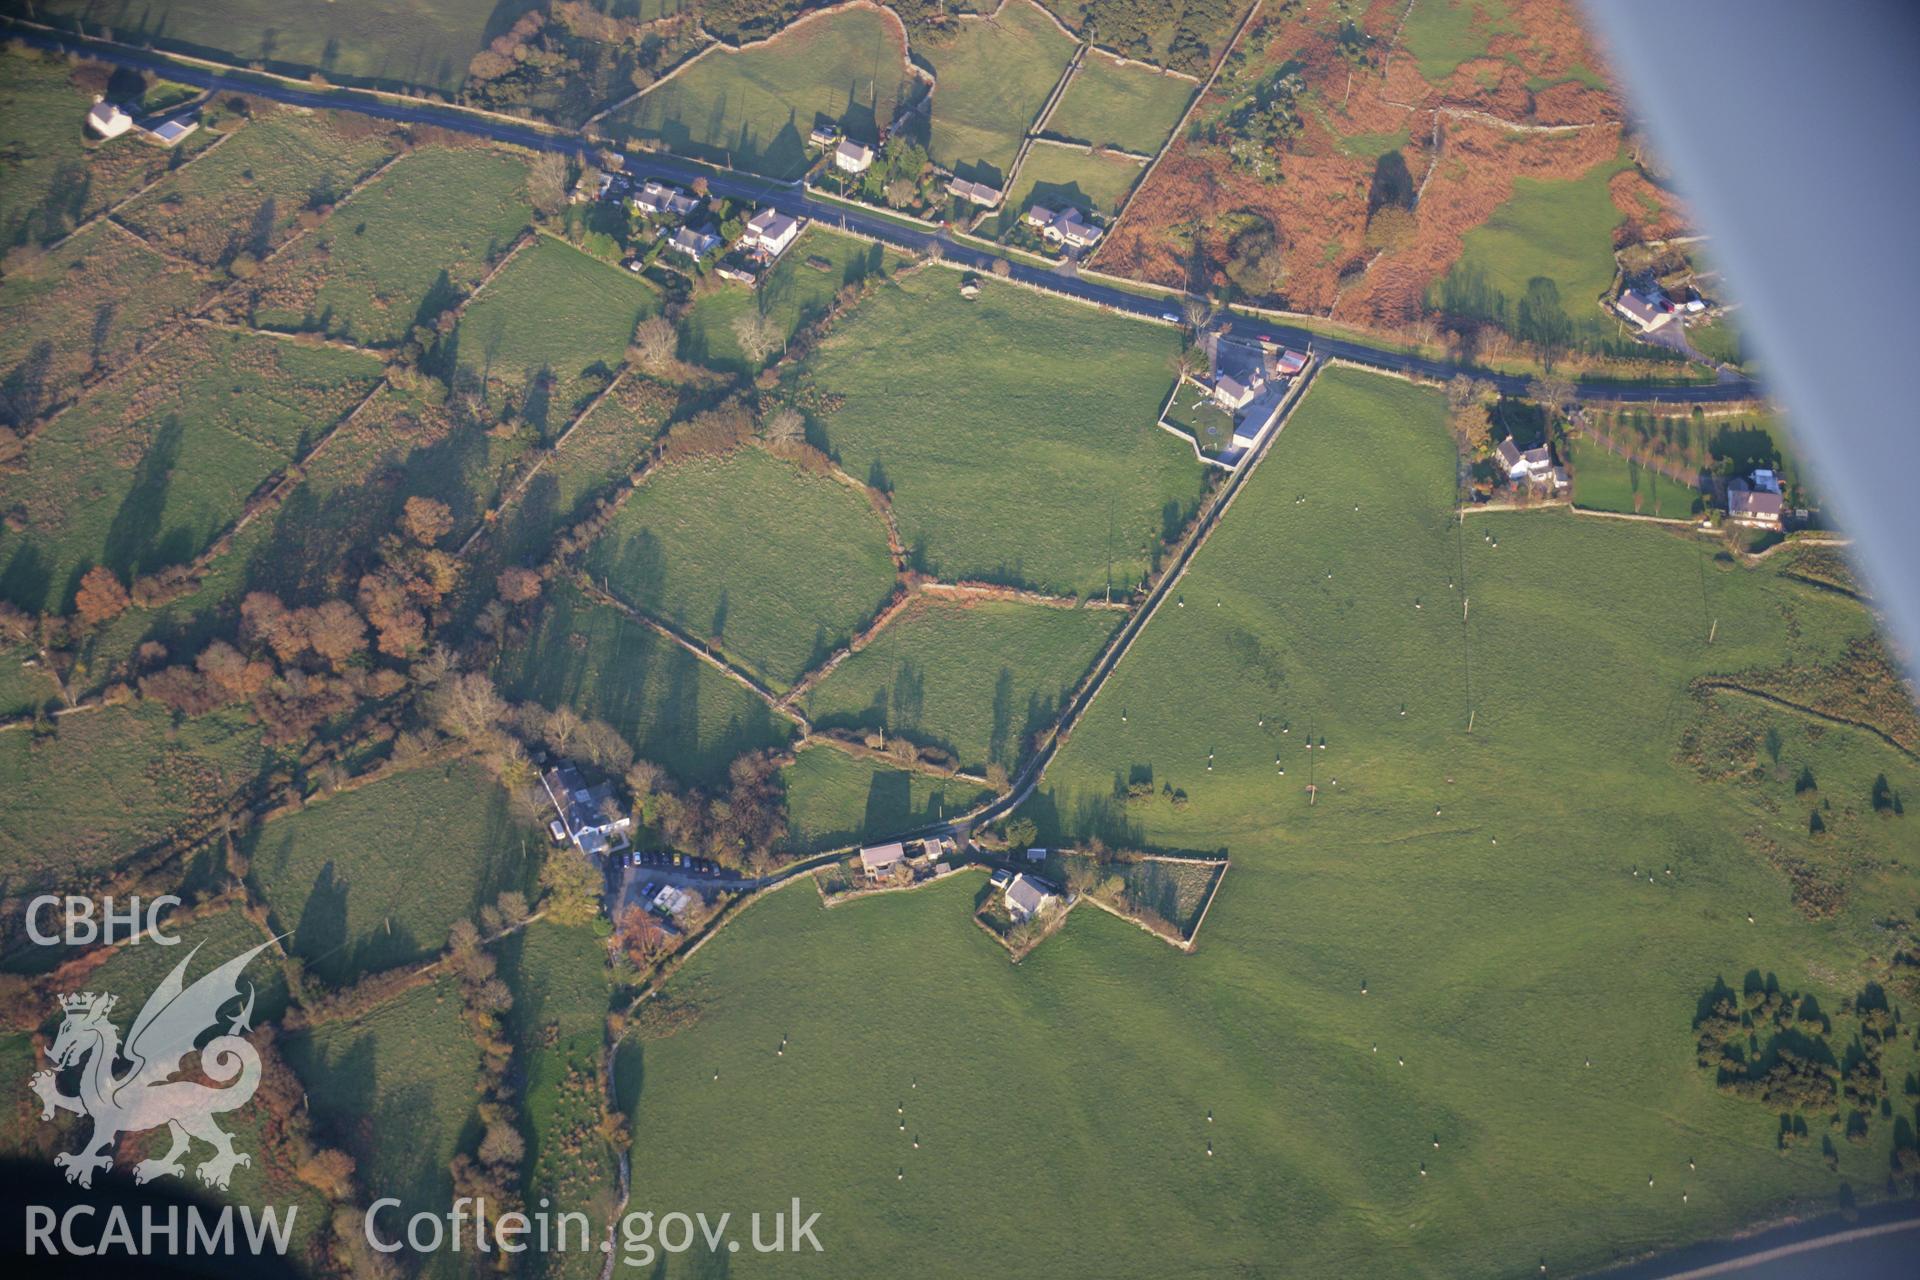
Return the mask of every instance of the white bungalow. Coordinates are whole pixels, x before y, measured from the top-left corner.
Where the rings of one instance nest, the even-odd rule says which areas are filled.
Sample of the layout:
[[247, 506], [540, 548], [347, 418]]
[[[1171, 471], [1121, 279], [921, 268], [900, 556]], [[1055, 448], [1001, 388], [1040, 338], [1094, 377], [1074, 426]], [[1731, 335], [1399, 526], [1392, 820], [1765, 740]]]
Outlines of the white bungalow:
[[103, 139], [110, 139], [124, 134], [134, 126], [134, 118], [116, 104], [105, 101], [102, 96], [96, 95], [93, 104], [86, 117], [86, 124], [89, 129]]

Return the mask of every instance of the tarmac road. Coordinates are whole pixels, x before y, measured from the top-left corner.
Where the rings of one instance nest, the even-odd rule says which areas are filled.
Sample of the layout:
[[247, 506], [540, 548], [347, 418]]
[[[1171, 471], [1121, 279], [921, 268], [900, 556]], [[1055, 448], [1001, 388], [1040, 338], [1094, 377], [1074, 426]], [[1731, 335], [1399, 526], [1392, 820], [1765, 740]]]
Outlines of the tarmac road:
[[[726, 170], [658, 152], [626, 152], [626, 173], [687, 183], [703, 177], [713, 193], [770, 204], [786, 214], [846, 228], [911, 252], [922, 253], [937, 245], [946, 259], [986, 273], [1005, 260], [1012, 279], [1120, 313], [1158, 320], [1178, 313], [1178, 301], [1149, 297], [1064, 272], [1008, 259], [949, 237], [945, 231], [919, 228], [873, 212], [814, 197], [797, 181], [783, 182]], [[14, 19], [4, 19], [0, 28], [32, 45], [72, 53], [219, 92], [236, 92], [302, 107], [346, 109], [397, 122], [426, 124], [537, 150], [573, 152], [599, 145], [577, 131], [530, 122], [517, 122], [486, 111], [410, 100], [350, 88], [305, 88], [268, 77], [222, 72], [150, 50], [62, 34]], [[1499, 374], [1346, 339], [1327, 337], [1281, 323], [1233, 314], [1224, 321], [1235, 337], [1267, 336], [1286, 346], [1309, 350], [1323, 360], [1332, 358], [1442, 382], [1463, 371], [1493, 383], [1502, 393], [1523, 393], [1528, 379], [1518, 375]], [[1575, 394], [1582, 399], [1683, 404], [1754, 399], [1762, 392], [1750, 378], [1727, 377], [1716, 383], [1578, 383]]]

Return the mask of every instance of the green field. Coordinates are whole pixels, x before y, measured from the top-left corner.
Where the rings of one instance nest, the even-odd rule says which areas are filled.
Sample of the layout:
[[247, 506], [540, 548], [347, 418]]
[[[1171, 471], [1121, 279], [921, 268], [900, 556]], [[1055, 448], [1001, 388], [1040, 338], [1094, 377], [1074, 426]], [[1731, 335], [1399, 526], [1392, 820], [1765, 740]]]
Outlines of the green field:
[[1198, 86], [1190, 79], [1162, 74], [1139, 64], [1124, 64], [1101, 53], [1088, 53], [1047, 125], [1048, 133], [1098, 146], [1110, 146], [1147, 155], [1156, 154], [1180, 119]]
[[990, 20], [962, 19], [954, 34], [918, 43], [915, 51], [933, 67], [936, 77], [929, 152], [935, 161], [963, 175], [1003, 186], [1020, 144], [1067, 65], [1074, 47], [1045, 14], [1026, 0], [1011, 0]]
[[870, 841], [930, 826], [976, 807], [991, 798], [991, 793], [975, 784], [854, 757], [830, 746], [804, 747], [782, 775], [787, 791], [791, 847], [798, 852], [810, 852]]
[[57, 250], [9, 270], [0, 282], [0, 380], [7, 390], [0, 402], [0, 425], [23, 425], [77, 394], [84, 377], [119, 366], [165, 320], [189, 309], [202, 287], [195, 275], [112, 228], [98, 224]]
[[[600, 1067], [610, 997], [605, 942], [589, 926], [563, 927], [539, 921], [498, 944], [501, 974], [513, 991], [514, 1005], [508, 1016], [523, 1081], [521, 1103], [527, 1142], [528, 1191], [569, 1209], [590, 1213], [595, 1240], [603, 1236], [617, 1197], [616, 1157], [598, 1131], [604, 1093]], [[553, 1259], [541, 1274], [599, 1277], [603, 1258], [577, 1252]]]
[[571, 419], [576, 403], [601, 390], [621, 362], [639, 320], [659, 309], [659, 290], [639, 277], [595, 259], [562, 241], [544, 235], [512, 261], [464, 311], [456, 335], [458, 376], [486, 389], [488, 397], [518, 395], [522, 414], [546, 435], [556, 434]]
[[1584, 508], [1685, 520], [1694, 514], [1699, 492], [1627, 457], [1610, 451], [1599, 443], [1582, 441], [1572, 455], [1575, 504]]
[[1220, 408], [1206, 388], [1199, 383], [1182, 383], [1176, 391], [1163, 416], [1166, 421], [1187, 431], [1204, 451], [1216, 453], [1231, 447], [1234, 427], [1233, 415]]
[[1130, 160], [1080, 152], [1071, 148], [1038, 143], [1030, 149], [1010, 197], [997, 219], [1002, 231], [1013, 226], [1029, 206], [1039, 204], [1057, 211], [1067, 207], [1111, 216], [1117, 213], [1144, 172], [1144, 167]]
[[474, 763], [453, 763], [421, 767], [339, 795], [318, 799], [306, 809], [257, 829], [246, 842], [253, 880], [272, 909], [274, 928], [292, 935], [287, 946], [320, 979], [342, 986], [363, 974], [420, 959], [444, 947], [448, 929], [505, 890], [528, 888], [533, 850], [545, 847], [544, 837], [509, 818], [507, 794]]
[[[477, 1129], [475, 1084], [481, 1055], [463, 1015], [458, 991], [449, 979], [411, 991], [349, 1021], [332, 1022], [282, 1036], [281, 1048], [308, 1091], [308, 1101], [324, 1142], [344, 1149], [356, 1159], [358, 1180], [402, 1201], [400, 1209], [385, 1209], [378, 1226], [402, 1234], [406, 1218], [419, 1211], [445, 1215], [452, 1200], [451, 1160]], [[455, 1275], [454, 1255], [441, 1251], [430, 1270], [436, 1274]]]
[[0, 478], [0, 505], [15, 510], [24, 528], [0, 531], [0, 595], [26, 609], [68, 611], [81, 576], [96, 563], [109, 566], [124, 579], [191, 560], [233, 521], [260, 483], [299, 456], [372, 387], [382, 371], [377, 361], [360, 354], [203, 330], [179, 333], [138, 370], [100, 389], [34, 437], [25, 454], [26, 469]]
[[364, 117], [275, 110], [237, 128], [236, 134], [216, 151], [168, 178], [120, 212], [118, 217], [137, 232], [201, 264], [223, 266], [242, 252], [261, 258], [286, 239], [300, 214], [331, 205], [394, 153], [396, 145], [387, 129], [364, 127]]
[[725, 456], [677, 463], [654, 475], [625, 503], [584, 564], [591, 576], [623, 601], [665, 621], [689, 637], [712, 644], [734, 661], [775, 685], [785, 685], [844, 643], [887, 599], [896, 585], [883, 522], [864, 495], [830, 477], [812, 475], [756, 447]]
[[[236, 907], [229, 907], [182, 924], [172, 916], [163, 916], [162, 929], [180, 940], [176, 945], [148, 945], [148, 940], [121, 946], [88, 978], [98, 989], [117, 993], [122, 1007], [138, 1010], [170, 971], [197, 948], [202, 949], [188, 969], [187, 982], [269, 939]], [[278, 957], [271, 947], [248, 965], [243, 978], [255, 990], [254, 1025], [279, 1018], [286, 1008], [288, 993]]]
[[811, 377], [822, 392], [846, 398], [822, 419], [828, 446], [850, 473], [891, 488], [902, 537], [921, 565], [942, 578], [981, 578], [1086, 594], [1137, 583], [1158, 537], [1179, 527], [1200, 493], [1201, 473], [1187, 446], [1153, 425], [1172, 381], [1178, 338], [1170, 331], [988, 281], [977, 301], [962, 300], [951, 273], [932, 269], [880, 290], [838, 326], [810, 363]]
[[1023, 756], [1026, 736], [1052, 725], [1065, 694], [1080, 680], [1121, 617], [1107, 610], [1063, 609], [1004, 601], [949, 602], [925, 596], [881, 631], [865, 649], [849, 658], [807, 696], [804, 709], [816, 726], [877, 729], [952, 752], [963, 767], [980, 770], [992, 762], [1012, 769]]
[[272, 0], [220, 0], [216, 3], [191, 3], [186, 0], [103, 0], [48, 0], [36, 6], [40, 19], [67, 27], [83, 20], [88, 34], [99, 35], [108, 27], [115, 38], [241, 64], [261, 63], [274, 70], [304, 75], [317, 71], [333, 82], [395, 87], [420, 86], [449, 91], [458, 87], [474, 54], [534, 5], [530, 0], [338, 0], [318, 5], [289, 5]]
[[253, 308], [255, 322], [265, 327], [318, 331], [376, 345], [397, 342], [416, 322], [433, 318], [486, 275], [491, 260], [506, 249], [529, 220], [525, 162], [512, 154], [480, 148], [449, 149], [434, 147], [411, 154], [353, 200], [337, 208], [326, 224], [262, 271]]
[[1689, 326], [1687, 330], [1687, 341], [1701, 354], [1713, 360], [1738, 366], [1750, 364], [1750, 355], [1743, 331], [1732, 316], [1723, 314], [1706, 324]]
[[1612, 254], [1612, 233], [1623, 217], [1612, 201], [1608, 183], [1624, 164], [1623, 160], [1599, 164], [1578, 180], [1515, 179], [1513, 195], [1494, 210], [1485, 222], [1465, 233], [1461, 257], [1451, 271], [1460, 276], [1477, 273], [1491, 291], [1506, 298], [1510, 307], [1517, 307], [1534, 277], [1546, 277], [1557, 286], [1560, 306], [1578, 327], [1593, 320], [1596, 300], [1611, 287], [1617, 270]]
[[1490, 37], [1497, 32], [1513, 32], [1518, 28], [1509, 21], [1505, 0], [1416, 0], [1400, 31], [1400, 44], [1416, 61], [1422, 76], [1435, 85], [1447, 80], [1462, 62], [1487, 56]]
[[190, 820], [201, 819], [266, 768], [271, 754], [260, 745], [260, 731], [240, 712], [223, 712], [174, 724], [165, 707], [151, 706], [110, 708], [61, 717], [56, 734], [45, 738], [21, 731], [0, 734], [0, 867], [16, 892], [64, 882], [120, 862], [147, 845], [158, 843]]
[[4, 181], [0, 181], [0, 247], [48, 243], [71, 231], [76, 224], [129, 195], [213, 141], [213, 130], [201, 129], [170, 152], [127, 136], [101, 144], [85, 133], [83, 121], [94, 94], [106, 86], [102, 76], [99, 88], [76, 82], [74, 69], [58, 57], [17, 49], [0, 52], [0, 153], [4, 166]]
[[[1888, 750], [1740, 704], [1724, 717], [1684, 693], [1695, 672], [1823, 661], [1872, 622], [1855, 604], [1758, 570], [1712, 563], [1699, 546], [1667, 533], [1546, 512], [1454, 519], [1454, 458], [1438, 394], [1338, 369], [1324, 375], [1182, 582], [1183, 606], [1158, 614], [1056, 761], [1032, 810], [1044, 831], [1097, 829], [1156, 847], [1230, 850], [1235, 864], [1191, 957], [1152, 942], [1125, 923], [1083, 911], [1017, 967], [966, 918], [979, 887], [969, 879], [827, 912], [798, 891], [762, 903], [687, 964], [669, 989], [698, 1008], [698, 1022], [668, 1039], [631, 1041], [621, 1063], [644, 1144], [635, 1196], [676, 1193], [739, 1209], [784, 1185], [811, 1187], [833, 1236], [827, 1273], [977, 1274], [982, 1243], [971, 1225], [992, 1220], [1032, 1273], [1256, 1269], [1282, 1256], [1303, 1275], [1376, 1269], [1457, 1276], [1571, 1271], [1733, 1229], [1769, 1213], [1879, 1194], [1895, 1124], [1878, 1116], [1864, 1145], [1840, 1144], [1832, 1174], [1814, 1143], [1780, 1153], [1770, 1111], [1719, 1092], [1695, 1064], [1690, 1022], [1706, 986], [1759, 968], [1835, 1007], [1878, 971], [1875, 919], [1916, 892], [1914, 871], [1862, 856], [1901, 837], [1859, 790], [1876, 770], [1913, 795], [1920, 771]], [[1781, 764], [1726, 783], [1704, 777], [1687, 731], [1703, 714], [1745, 744], [1778, 720]], [[1811, 919], [1747, 831], [1846, 885], [1837, 913]], [[1834, 790], [1840, 843], [1810, 846], [1790, 780], [1803, 762]], [[1046, 1137], [1012, 1143], [980, 1118], [1004, 1112], [1008, 1079]], [[724, 1122], [751, 1126], [756, 1150], [781, 1150], [778, 1170], [706, 1136]], [[1117, 777], [1180, 787], [1186, 803], [1113, 801]], [[1472, 587], [1470, 652], [1449, 577]], [[1516, 676], [1551, 648], [1552, 686]], [[1892, 1079], [1913, 1067], [1905, 1046], [1887, 1051]], [[1304, 795], [1310, 735], [1320, 796]], [[799, 1028], [778, 1059], [765, 1047]]]
[[524, 642], [505, 649], [494, 672], [503, 694], [514, 700], [535, 700], [548, 707], [569, 705], [583, 715], [607, 721], [621, 732], [641, 757], [655, 761], [683, 781], [711, 785], [725, 778], [729, 761], [745, 752], [781, 745], [791, 736], [791, 725], [773, 715], [765, 703], [680, 648], [613, 609], [589, 605], [568, 588], [550, 589], [536, 627]]
[[604, 121], [610, 135], [659, 143], [676, 152], [784, 179], [799, 177], [807, 168], [806, 139], [817, 121], [833, 121], [849, 136], [871, 142], [892, 119], [898, 105], [920, 90], [907, 76], [900, 27], [895, 20], [863, 7], [802, 21], [767, 42], [738, 53], [719, 48]]
[[[697, 295], [681, 321], [681, 358], [726, 372], [752, 372], [733, 326], [755, 308], [773, 317], [783, 342], [829, 306], [840, 287], [896, 268], [902, 260], [898, 254], [815, 226], [805, 230], [754, 290], [741, 286], [726, 287]], [[826, 263], [824, 269], [812, 263], [814, 258]]]

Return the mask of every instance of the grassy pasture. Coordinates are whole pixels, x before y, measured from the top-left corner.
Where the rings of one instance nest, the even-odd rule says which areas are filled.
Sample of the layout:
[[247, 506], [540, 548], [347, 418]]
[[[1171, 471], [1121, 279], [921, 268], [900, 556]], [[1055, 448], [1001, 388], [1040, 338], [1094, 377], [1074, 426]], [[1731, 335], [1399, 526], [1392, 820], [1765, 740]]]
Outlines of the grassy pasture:
[[[446, 979], [409, 992], [349, 1021], [331, 1022], [282, 1036], [281, 1049], [307, 1088], [311, 1109], [328, 1142], [353, 1154], [362, 1180], [403, 1201], [400, 1209], [387, 1208], [397, 1224], [417, 1212], [446, 1213], [453, 1197], [449, 1164], [478, 1128], [475, 1087], [481, 1055], [464, 1021], [458, 990]], [[458, 1274], [448, 1265], [455, 1257], [442, 1251], [428, 1270], [436, 1274]]]
[[190, 560], [239, 515], [256, 486], [302, 453], [371, 388], [381, 371], [377, 362], [359, 353], [296, 346], [277, 340], [198, 330], [179, 333], [137, 370], [93, 394], [34, 437], [25, 453], [26, 468], [0, 479], [0, 503], [23, 514], [25, 529], [0, 533], [0, 595], [27, 609], [69, 610], [80, 577], [95, 564], [106, 564], [124, 579]]
[[1515, 179], [1513, 195], [1481, 224], [1465, 233], [1461, 257], [1453, 270], [1482, 272], [1488, 286], [1517, 306], [1534, 277], [1546, 277], [1556, 283], [1562, 308], [1580, 327], [1594, 315], [1593, 303], [1611, 286], [1617, 268], [1612, 255], [1612, 233], [1622, 216], [1612, 201], [1608, 183], [1623, 163], [1600, 163], [1580, 179], [1568, 180]]
[[1422, 76], [1435, 85], [1447, 80], [1462, 62], [1486, 56], [1491, 35], [1514, 30], [1505, 0], [1418, 0], [1400, 30], [1400, 44], [1415, 60]]
[[97, 370], [116, 368], [163, 320], [189, 309], [202, 287], [192, 271], [177, 266], [113, 228], [97, 224], [59, 249], [7, 272], [0, 290], [0, 425], [19, 426], [76, 394], [82, 379]]
[[1071, 148], [1038, 143], [1030, 149], [1011, 196], [996, 220], [1002, 230], [1010, 229], [1030, 205], [1037, 204], [1057, 210], [1067, 207], [1109, 215], [1117, 213], [1144, 172], [1144, 167], [1127, 159], [1080, 152]]
[[1064, 695], [1080, 680], [1121, 617], [1105, 610], [1063, 609], [1005, 601], [949, 602], [926, 596], [884, 628], [866, 648], [848, 659], [806, 697], [807, 717], [822, 727], [849, 726], [878, 729], [952, 751], [964, 766], [978, 770], [993, 762], [1012, 769], [1024, 755], [1027, 736], [1053, 723]]
[[625, 503], [586, 561], [585, 569], [625, 602], [673, 624], [682, 633], [711, 643], [765, 680], [784, 686], [847, 640], [889, 598], [896, 581], [883, 523], [864, 495], [830, 477], [812, 475], [760, 449], [746, 448], [721, 458], [688, 460], [654, 475]]
[[[817, 227], [809, 227], [754, 290], [738, 286], [719, 289], [696, 296], [681, 323], [681, 358], [726, 372], [752, 372], [732, 326], [757, 307], [776, 319], [783, 341], [828, 308], [840, 287], [895, 268], [902, 260], [895, 252]], [[811, 264], [815, 258], [825, 261], [825, 270]]]
[[[509, 1021], [524, 1074], [521, 1103], [528, 1141], [526, 1182], [532, 1196], [547, 1196], [554, 1204], [590, 1213], [595, 1240], [603, 1234], [615, 1202], [618, 1175], [614, 1153], [598, 1132], [604, 1094], [600, 1063], [610, 996], [605, 943], [590, 926], [561, 927], [540, 920], [499, 943], [500, 972], [515, 994]], [[603, 1258], [577, 1252], [557, 1256], [543, 1274], [598, 1277]]]
[[791, 737], [791, 725], [773, 715], [763, 702], [683, 650], [610, 608], [592, 606], [568, 588], [550, 589], [537, 624], [526, 638], [503, 651], [494, 674], [504, 695], [515, 700], [531, 699], [550, 707], [565, 704], [588, 716], [606, 720], [623, 734], [641, 757], [655, 761], [681, 780], [710, 785], [725, 778], [728, 762], [743, 752], [781, 745]]
[[1578, 506], [1590, 509], [1680, 519], [1689, 518], [1699, 497], [1697, 491], [1631, 459], [1608, 450], [1598, 442], [1580, 442], [1574, 453], [1574, 501]]
[[[697, 1023], [667, 1039], [630, 1041], [621, 1067], [648, 1158], [636, 1165], [636, 1197], [672, 1190], [729, 1207], [773, 1195], [774, 1170], [701, 1136], [729, 1117], [781, 1152], [784, 1184], [819, 1186], [824, 1222], [839, 1221], [830, 1271], [974, 1275], [984, 1258], [975, 1222], [994, 1220], [1034, 1273], [1256, 1267], [1282, 1255], [1305, 1275], [1369, 1265], [1450, 1275], [1507, 1275], [1545, 1260], [1565, 1271], [1729, 1230], [1786, 1204], [1831, 1206], [1844, 1183], [1865, 1200], [1882, 1184], [1893, 1123], [1877, 1117], [1866, 1145], [1839, 1144], [1837, 1178], [1814, 1147], [1776, 1151], [1774, 1115], [1718, 1092], [1694, 1063], [1689, 1023], [1704, 987], [1757, 966], [1834, 1004], [1872, 973], [1873, 918], [1915, 892], [1913, 870], [1854, 860], [1846, 909], [1823, 921], [1795, 913], [1786, 879], [1739, 834], [1786, 782], [1729, 788], [1678, 762], [1693, 673], [1817, 659], [1872, 624], [1857, 606], [1759, 570], [1713, 564], [1695, 543], [1659, 531], [1545, 512], [1476, 517], [1463, 535], [1452, 517], [1453, 456], [1438, 395], [1341, 369], [1324, 375], [1195, 563], [1175, 605], [1156, 617], [1050, 771], [1035, 813], [1053, 829], [1121, 827], [1152, 846], [1231, 850], [1235, 864], [1193, 956], [1179, 955], [1100, 913], [1084, 912], [1016, 967], [965, 919], [979, 886], [969, 879], [827, 912], [796, 891], [756, 907], [681, 970], [672, 989], [700, 1009]], [[1011, 1078], [1048, 1140], [1010, 1143], [978, 1122], [1002, 1105]], [[1812, 764], [1851, 795], [1873, 765], [1907, 788], [1915, 771], [1884, 752]], [[1146, 775], [1184, 789], [1188, 801], [1116, 809], [1114, 783]], [[1900, 820], [1858, 816], [1859, 837], [1884, 851]], [[1304, 791], [1309, 726], [1321, 795], [1311, 808]], [[1451, 578], [1472, 587], [1469, 650]], [[1799, 813], [1768, 834], [1790, 854]], [[765, 1050], [790, 1028], [803, 1028], [778, 1059]], [[1904, 1045], [1887, 1064], [1898, 1079], [1914, 1056]], [[1464, 733], [1471, 671], [1476, 730]], [[1782, 743], [1789, 769], [1806, 735]]]
[[579, 402], [602, 390], [623, 358], [638, 321], [659, 309], [659, 291], [650, 283], [588, 255], [561, 240], [544, 235], [515, 258], [464, 311], [456, 333], [458, 375], [494, 394], [518, 395], [532, 421], [550, 436], [564, 427]]
[[1164, 75], [1138, 63], [1126, 64], [1098, 52], [1088, 53], [1047, 125], [1047, 132], [1098, 146], [1112, 146], [1147, 155], [1157, 153], [1180, 118], [1197, 88], [1193, 81], [1181, 77]]
[[[121, 945], [89, 978], [97, 989], [118, 993], [122, 1009], [137, 1010], [173, 968], [197, 947], [199, 952], [187, 969], [187, 982], [268, 940], [236, 905], [182, 924], [176, 920], [162, 926], [182, 942], [176, 946], [151, 945], [147, 942]], [[255, 990], [254, 1025], [278, 1019], [286, 1006], [288, 992], [275, 950], [270, 947], [247, 966], [242, 979]]]
[[123, 860], [142, 847], [156, 843], [191, 820], [203, 818], [268, 765], [270, 756], [243, 712], [222, 712], [173, 725], [165, 708], [150, 706], [110, 708], [62, 717], [56, 734], [43, 738], [20, 731], [0, 734], [0, 867], [16, 891], [65, 882]]
[[1751, 363], [1751, 357], [1745, 337], [1733, 315], [1723, 314], [1706, 324], [1689, 326], [1687, 332], [1688, 342], [1700, 353], [1710, 359], [1739, 366]]
[[364, 128], [361, 117], [273, 110], [238, 127], [234, 136], [212, 154], [165, 180], [121, 211], [119, 217], [134, 230], [201, 264], [223, 266], [243, 251], [260, 259], [286, 239], [301, 212], [331, 204], [394, 153], [392, 137], [384, 127]]
[[458, 87], [474, 54], [534, 5], [528, 0], [338, 0], [322, 5], [288, 5], [272, 0], [222, 0], [215, 4], [168, 0], [136, 4], [129, 0], [49, 0], [36, 7], [41, 20], [66, 27], [83, 20], [90, 35], [109, 27], [115, 38], [236, 63], [263, 63], [271, 70], [301, 75], [319, 72], [332, 82], [390, 87], [420, 86], [449, 91]]
[[850, 473], [890, 487], [902, 536], [922, 566], [944, 578], [981, 578], [1086, 594], [1137, 582], [1153, 544], [1169, 528], [1179, 528], [1201, 492], [1201, 474], [1187, 446], [1153, 425], [1173, 378], [1174, 332], [988, 281], [977, 301], [962, 300], [950, 272], [929, 269], [880, 290], [839, 324], [810, 362], [811, 377], [821, 392], [845, 398], [820, 420], [828, 447]]
[[0, 53], [0, 212], [0, 246], [49, 243], [212, 143], [215, 134], [204, 128], [170, 151], [126, 136], [102, 143], [86, 132], [83, 121], [97, 89], [76, 82], [73, 69], [56, 56], [11, 49]]
[[1075, 46], [1045, 14], [1027, 0], [1010, 0], [991, 21], [963, 19], [954, 34], [922, 42], [915, 50], [932, 65], [936, 75], [929, 151], [935, 161], [965, 176], [1003, 185], [1021, 142], [1066, 67]]
[[817, 120], [833, 121], [849, 136], [872, 143], [902, 102], [921, 90], [906, 75], [905, 52], [898, 20], [870, 9], [858, 8], [798, 22], [766, 42], [736, 53], [719, 48], [604, 121], [611, 134], [660, 143], [676, 152], [784, 179], [799, 177], [807, 168], [806, 141]]
[[275, 929], [292, 934], [287, 947], [319, 978], [341, 986], [366, 973], [422, 958], [444, 946], [448, 929], [506, 889], [528, 887], [531, 850], [545, 846], [542, 836], [511, 821], [506, 794], [476, 764], [458, 762], [423, 767], [314, 802], [309, 808], [256, 829], [246, 840], [252, 878], [271, 907]]
[[782, 774], [787, 796], [790, 829], [789, 844], [797, 852], [811, 852], [881, 838], [932, 824], [983, 803], [991, 793], [967, 782], [857, 758], [830, 746], [804, 747]]
[[261, 273], [253, 306], [254, 320], [263, 327], [317, 331], [375, 345], [395, 343], [420, 319], [433, 316], [476, 284], [530, 219], [525, 190], [526, 166], [516, 155], [477, 147], [452, 149], [433, 146], [410, 155]]

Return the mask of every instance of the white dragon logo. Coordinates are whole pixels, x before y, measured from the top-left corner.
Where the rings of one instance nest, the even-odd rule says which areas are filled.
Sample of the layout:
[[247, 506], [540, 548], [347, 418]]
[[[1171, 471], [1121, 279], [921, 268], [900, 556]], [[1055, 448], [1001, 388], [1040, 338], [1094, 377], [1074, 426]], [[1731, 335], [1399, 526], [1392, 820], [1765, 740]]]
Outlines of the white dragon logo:
[[[109, 1016], [117, 998], [88, 991], [61, 997], [64, 1020], [47, 1055], [55, 1066], [33, 1074], [28, 1085], [42, 1100], [44, 1121], [64, 1109], [93, 1119], [93, 1135], [81, 1150], [54, 1156], [69, 1181], [89, 1188], [94, 1171], [111, 1167], [110, 1149], [119, 1135], [169, 1127], [173, 1144], [163, 1157], [140, 1161], [133, 1170], [137, 1184], [164, 1175], [184, 1175], [182, 1160], [194, 1137], [215, 1147], [215, 1154], [195, 1170], [202, 1183], [224, 1190], [235, 1167], [252, 1164], [250, 1156], [234, 1150], [231, 1136], [215, 1124], [214, 1117], [245, 1105], [257, 1090], [262, 1066], [256, 1049], [241, 1037], [252, 1014], [254, 993], [250, 984], [244, 1009], [229, 1019], [227, 1030], [198, 1047], [199, 1072], [221, 1088], [190, 1079], [174, 1080], [202, 1034], [217, 1027], [221, 1008], [239, 995], [238, 976], [249, 962], [272, 943], [262, 943], [186, 986], [183, 977], [197, 945], [152, 993], [131, 1026], [124, 1048]], [[55, 1073], [83, 1062], [76, 1095], [61, 1094]], [[114, 1066], [122, 1057], [131, 1065], [116, 1076]]]

